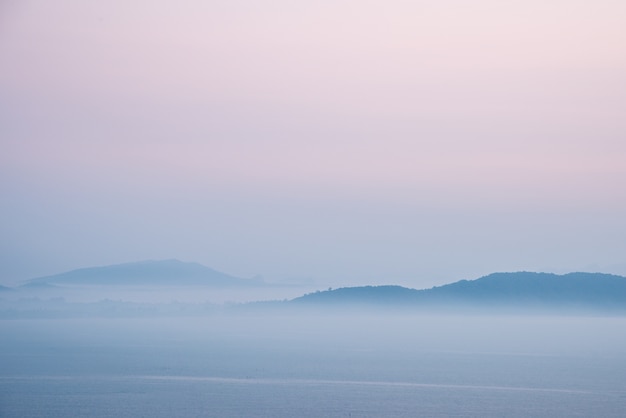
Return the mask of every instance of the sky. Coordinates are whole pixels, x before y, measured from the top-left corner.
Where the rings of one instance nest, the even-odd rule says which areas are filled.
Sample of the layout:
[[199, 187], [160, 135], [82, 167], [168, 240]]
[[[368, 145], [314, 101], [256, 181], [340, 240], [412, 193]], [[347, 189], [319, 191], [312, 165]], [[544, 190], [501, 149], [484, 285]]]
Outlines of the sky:
[[266, 281], [313, 281], [322, 285], [397, 284], [421, 288], [500, 271], [598, 271], [626, 275], [626, 24], [626, 2], [619, 0], [475, 0], [298, 1], [274, 0], [159, 1], [3, 0], [0, 7], [0, 281], [6, 284], [77, 268], [151, 259], [191, 260], [240, 277], [263, 276]]

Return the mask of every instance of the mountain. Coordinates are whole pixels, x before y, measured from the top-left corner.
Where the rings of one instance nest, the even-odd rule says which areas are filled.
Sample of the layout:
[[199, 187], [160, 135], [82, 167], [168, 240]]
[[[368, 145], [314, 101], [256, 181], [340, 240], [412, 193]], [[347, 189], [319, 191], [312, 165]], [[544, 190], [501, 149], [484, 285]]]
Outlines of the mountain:
[[374, 286], [343, 288], [308, 294], [290, 301], [292, 305], [318, 305], [338, 307], [360, 305], [401, 308], [494, 309], [525, 310], [529, 308], [544, 310], [553, 309], [619, 311], [626, 312], [626, 277], [597, 273], [573, 273], [562, 275], [544, 273], [518, 272], [516, 273], [495, 273], [472, 281], [464, 280], [446, 285], [423, 290], [419, 290], [396, 286]]
[[244, 279], [228, 275], [197, 263], [186, 262], [171, 260], [147, 261], [78, 269], [55, 275], [36, 278], [29, 281], [28, 285], [45, 284], [106, 285], [202, 285], [218, 287], [245, 286], [260, 286], [264, 284], [261, 280]]
[[626, 278], [614, 275], [598, 273], [572, 273], [561, 275], [546, 273], [520, 272], [516, 273], [496, 273], [471, 281], [463, 280], [455, 283], [433, 288], [427, 291], [431, 298], [442, 300], [462, 300], [486, 303], [492, 302], [505, 303], [546, 304], [602, 304], [608, 306], [624, 306], [626, 302]]

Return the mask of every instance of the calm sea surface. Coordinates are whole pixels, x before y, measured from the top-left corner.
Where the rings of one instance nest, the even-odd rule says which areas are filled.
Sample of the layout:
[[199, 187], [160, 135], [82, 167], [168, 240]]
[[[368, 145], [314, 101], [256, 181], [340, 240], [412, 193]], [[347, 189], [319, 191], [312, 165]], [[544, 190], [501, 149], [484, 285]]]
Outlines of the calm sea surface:
[[352, 315], [319, 317], [303, 316], [212, 316], [204, 318], [150, 319], [11, 320], [0, 321], [0, 417], [419, 417], [626, 417], [626, 318], [391, 316]]

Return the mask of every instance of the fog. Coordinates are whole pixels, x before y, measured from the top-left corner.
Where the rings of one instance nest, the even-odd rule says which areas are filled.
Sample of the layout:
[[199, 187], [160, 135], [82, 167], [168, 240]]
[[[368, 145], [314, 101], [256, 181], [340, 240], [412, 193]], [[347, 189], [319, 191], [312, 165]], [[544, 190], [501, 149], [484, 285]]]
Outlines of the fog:
[[105, 300], [145, 303], [167, 303], [171, 302], [192, 303], [201, 303], [205, 302], [219, 304], [252, 302], [262, 300], [280, 300], [294, 298], [319, 289], [315, 287], [296, 285], [289, 286], [281, 285], [276, 285], [241, 287], [233, 287], [157, 285], [124, 285], [120, 286], [102, 285], [63, 285], [34, 286], [21, 288], [16, 292], [0, 294], [0, 300], [19, 300], [25, 298], [35, 298], [43, 300], [54, 298], [61, 298], [68, 302], [90, 303]]
[[194, 317], [34, 319], [0, 320], [0, 413], [3, 417], [110, 416], [293, 416], [434, 416], [563, 416], [622, 416], [626, 403], [626, 317], [397, 314], [361, 311], [341, 314], [231, 312], [221, 311]]
[[[600, 272], [626, 275], [626, 117], [626, 1], [577, 1], [321, 1], [76, 1], [4, 0], [0, 8], [0, 285], [0, 317], [0, 418], [9, 417], [444, 417], [623, 416], [626, 409], [626, 287], [580, 288], [569, 307], [546, 305], [551, 289], [510, 293], [545, 305], [513, 307], [500, 291], [499, 307], [478, 301], [470, 307], [449, 302], [417, 310], [392, 303], [300, 306], [287, 300], [332, 286], [398, 285], [421, 289], [501, 271]], [[172, 273], [171, 286], [147, 273], [106, 280], [98, 273], [70, 283], [59, 281], [74, 269], [171, 259], [196, 261], [238, 279], [264, 276], [266, 283], [227, 289], [219, 277], [209, 286], [196, 286], [201, 275]], [[581, 301], [597, 302], [592, 311], [576, 305]]]
[[[0, 417], [129, 417], [142, 416], [165, 417], [315, 417], [514, 416], [524, 417], [621, 416], [626, 406], [626, 317], [623, 307], [623, 278], [584, 274], [562, 277], [525, 273], [498, 274], [473, 282], [485, 291], [483, 297], [463, 299], [440, 298], [397, 286], [365, 287], [326, 292], [304, 286], [278, 286], [255, 280], [228, 285], [142, 285], [142, 275], [129, 276], [112, 284], [91, 271], [79, 271], [80, 280], [72, 282], [72, 273], [32, 281], [25, 286], [1, 291], [0, 300]], [[539, 296], [564, 279], [578, 291], [543, 300]], [[503, 297], [487, 284], [502, 281], [518, 284], [514, 299]], [[180, 276], [175, 283], [197, 283], [192, 276]], [[466, 295], [471, 294], [469, 282], [459, 282]], [[596, 293], [598, 298], [577, 298], [583, 292]], [[546, 281], [538, 294], [532, 283]]]

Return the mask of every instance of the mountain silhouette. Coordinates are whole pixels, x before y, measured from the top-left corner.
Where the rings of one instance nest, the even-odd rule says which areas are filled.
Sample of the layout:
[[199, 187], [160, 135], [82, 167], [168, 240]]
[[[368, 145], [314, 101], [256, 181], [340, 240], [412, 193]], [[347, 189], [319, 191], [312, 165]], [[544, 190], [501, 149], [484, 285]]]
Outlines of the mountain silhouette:
[[219, 287], [242, 286], [260, 286], [264, 284], [262, 281], [235, 277], [212, 269], [197, 263], [172, 260], [154, 260], [78, 269], [55, 275], [36, 278], [28, 281], [28, 285], [41, 284], [107, 285], [202, 285]]
[[465, 280], [429, 289], [419, 290], [398, 286], [372, 286], [343, 288], [312, 293], [291, 300], [289, 304], [296, 305], [351, 306], [360, 305], [405, 308], [421, 308], [490, 309], [494, 308], [523, 309], [529, 308], [550, 309], [588, 309], [608, 311], [626, 311], [626, 277], [597, 273], [573, 273], [562, 275], [546, 273], [518, 272], [516, 273], [496, 273], [474, 280]]

